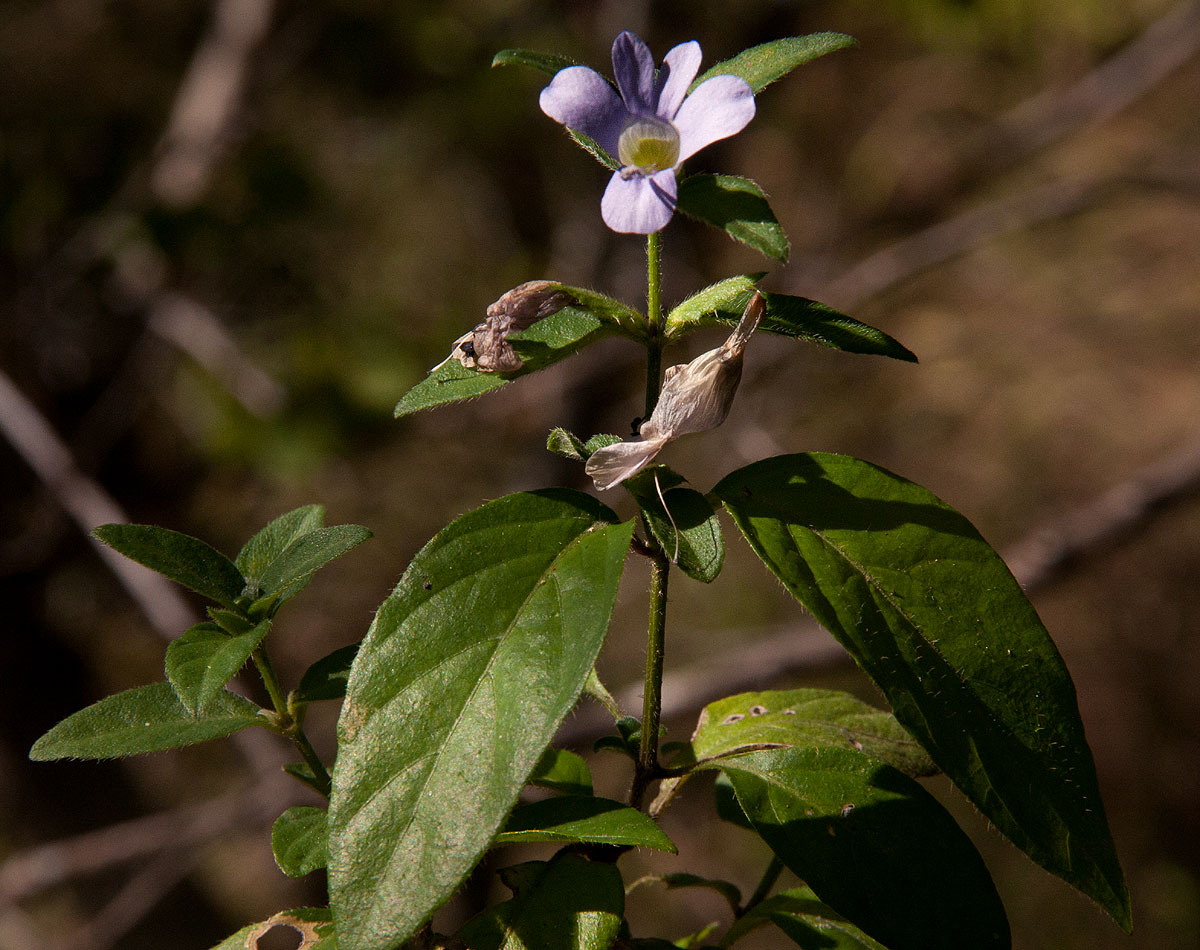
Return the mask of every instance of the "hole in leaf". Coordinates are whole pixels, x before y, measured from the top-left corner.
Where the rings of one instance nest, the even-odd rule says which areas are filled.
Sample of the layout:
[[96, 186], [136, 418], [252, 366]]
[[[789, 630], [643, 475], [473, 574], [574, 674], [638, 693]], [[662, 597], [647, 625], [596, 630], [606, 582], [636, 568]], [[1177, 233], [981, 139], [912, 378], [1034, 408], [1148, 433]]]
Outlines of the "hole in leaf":
[[755, 717], [763, 715], [770, 711], [765, 707], [760, 705], [754, 705], [748, 710], [751, 716]]
[[256, 945], [257, 950], [299, 950], [304, 942], [304, 935], [293, 926], [284, 924], [276, 924], [258, 938]]

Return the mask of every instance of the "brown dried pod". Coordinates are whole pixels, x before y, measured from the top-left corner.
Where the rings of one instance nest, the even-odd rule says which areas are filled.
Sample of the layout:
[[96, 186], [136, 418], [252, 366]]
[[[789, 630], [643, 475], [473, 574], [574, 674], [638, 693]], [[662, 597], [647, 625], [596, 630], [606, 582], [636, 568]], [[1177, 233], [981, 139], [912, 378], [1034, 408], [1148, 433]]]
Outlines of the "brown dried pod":
[[508, 341], [508, 335], [528, 328], [538, 321], [578, 302], [550, 281], [536, 280], [524, 283], [508, 291], [487, 308], [485, 320], [468, 333], [456, 340], [450, 357], [466, 367], [488, 372], [512, 372], [520, 369], [524, 364]]
[[588, 459], [585, 468], [600, 490], [610, 489], [639, 471], [652, 460], [665, 445], [683, 435], [709, 430], [720, 425], [727, 417], [742, 374], [744, 350], [751, 335], [757, 327], [765, 311], [765, 299], [757, 291], [748, 304], [738, 325], [723, 345], [702, 354], [687, 364], [678, 364], [667, 369], [658, 402], [651, 416], [641, 426], [637, 438], [598, 449]]

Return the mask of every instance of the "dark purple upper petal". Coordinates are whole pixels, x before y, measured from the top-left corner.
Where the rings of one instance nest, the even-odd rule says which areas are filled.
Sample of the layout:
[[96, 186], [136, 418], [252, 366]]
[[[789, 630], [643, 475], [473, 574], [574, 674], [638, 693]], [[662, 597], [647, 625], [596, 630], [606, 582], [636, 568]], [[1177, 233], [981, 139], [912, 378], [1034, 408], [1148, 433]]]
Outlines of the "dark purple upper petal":
[[756, 109], [752, 89], [744, 79], [730, 75], [718, 75], [705, 81], [686, 98], [676, 114], [674, 123], [680, 137], [679, 162], [683, 161], [708, 144], [739, 132], [753, 117]]
[[612, 49], [614, 73], [621, 95], [629, 112], [639, 115], [655, 115], [654, 60], [649, 48], [634, 34], [624, 30], [615, 40]]
[[697, 75], [702, 57], [701, 49], [697, 41], [691, 41], [676, 46], [667, 53], [656, 84], [658, 89], [657, 104], [657, 116], [668, 121], [673, 121], [687, 92], [688, 88]]
[[677, 187], [674, 169], [666, 169], [650, 177], [634, 175], [625, 180], [618, 171], [612, 176], [602, 199], [602, 217], [609, 228], [620, 233], [649, 234], [662, 229], [670, 221], [676, 205]]
[[539, 103], [544, 113], [571, 129], [584, 133], [593, 139], [610, 154], [615, 155], [620, 134], [628, 116], [624, 103], [607, 80], [589, 67], [573, 66], [559, 71], [540, 95]]

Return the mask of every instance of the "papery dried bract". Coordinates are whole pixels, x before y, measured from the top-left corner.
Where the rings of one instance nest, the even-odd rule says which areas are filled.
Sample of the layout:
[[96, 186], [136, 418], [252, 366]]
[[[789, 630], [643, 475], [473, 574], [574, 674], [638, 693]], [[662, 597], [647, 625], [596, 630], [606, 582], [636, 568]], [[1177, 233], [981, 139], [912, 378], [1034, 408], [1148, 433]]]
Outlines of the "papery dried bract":
[[451, 357], [466, 367], [488, 372], [513, 372], [522, 368], [523, 362], [508, 341], [509, 334], [527, 329], [534, 323], [578, 302], [570, 295], [558, 289], [552, 281], [534, 280], [522, 284], [508, 291], [487, 308], [485, 320], [455, 342]]
[[667, 369], [658, 402], [651, 416], [642, 424], [637, 438], [599, 449], [590, 456], [585, 468], [600, 490], [610, 489], [639, 471], [654, 458], [665, 445], [683, 435], [709, 430], [722, 424], [727, 417], [742, 374], [744, 350], [751, 335], [757, 327], [765, 310], [765, 299], [756, 292], [735, 329], [723, 345], [702, 354], [687, 364], [678, 364]]

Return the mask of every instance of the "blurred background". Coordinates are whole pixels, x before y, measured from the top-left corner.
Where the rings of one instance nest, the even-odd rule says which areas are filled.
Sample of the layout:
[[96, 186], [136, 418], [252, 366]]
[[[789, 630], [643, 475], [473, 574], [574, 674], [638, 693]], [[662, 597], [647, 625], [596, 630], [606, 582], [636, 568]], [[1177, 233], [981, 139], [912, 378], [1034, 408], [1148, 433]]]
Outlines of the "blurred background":
[[[598, 205], [607, 175], [537, 109], [540, 73], [488, 67], [495, 50], [514, 46], [562, 52], [607, 71], [612, 36], [632, 28], [661, 56], [675, 43], [698, 38], [708, 65], [766, 39], [835, 29], [861, 44], [806, 65], [758, 97], [758, 115], [745, 132], [700, 154], [689, 167], [751, 176], [763, 186], [792, 241], [791, 263], [775, 267], [720, 234], [677, 219], [664, 234], [665, 296], [669, 302], [726, 275], [769, 269], [765, 288], [818, 298], [892, 334], [920, 356], [916, 366], [756, 335], [735, 409], [723, 429], [673, 445], [663, 458], [705, 491], [730, 469], [768, 454], [814, 450], [854, 453], [927, 486], [967, 515], [1011, 561], [1072, 669], [1136, 918], [1132, 937], [1001, 839], [944, 783], [929, 784], [974, 837], [994, 873], [1020, 948], [1197, 948], [1200, 932], [1200, 430], [1200, 3], [1171, 0], [745, 0], [542, 2], [538, 0], [182, 0], [5, 0], [0, 15], [0, 594], [6, 672], [0, 695], [0, 949], [209, 948], [242, 925], [323, 896], [321, 874], [294, 883], [274, 868], [267, 830], [280, 810], [313, 800], [277, 770], [288, 757], [266, 733], [122, 762], [29, 764], [29, 745], [60, 718], [110, 693], [161, 678], [164, 646], [200, 609], [187, 595], [103, 560], [84, 529], [107, 520], [153, 522], [199, 536], [231, 555], [265, 521], [301, 503], [325, 503], [330, 523], [365, 523], [376, 537], [326, 570], [275, 623], [273, 657], [285, 684], [330, 650], [358, 640], [413, 553], [448, 520], [502, 493], [560, 483], [589, 488], [579, 468], [542, 450], [550, 427], [625, 433], [643, 398], [637, 348], [615, 340], [477, 401], [394, 422], [391, 408], [507, 288], [538, 276], [591, 287], [640, 305], [645, 294], [642, 242], [603, 229]], [[701, 703], [736, 688], [830, 685], [873, 699], [870, 686], [746, 550], [726, 521], [727, 568], [711, 587], [676, 576], [668, 632], [670, 737], [687, 737]], [[731, 826], [696, 835], [711, 798], [698, 780], [665, 815], [683, 856], [626, 858], [636, 868], [729, 876], [748, 892], [768, 860], [762, 846]], [[631, 559], [600, 673], [623, 698], [642, 675], [646, 572]], [[644, 888], [629, 898], [636, 933], [676, 938], [724, 917], [717, 897]], [[619, 797], [629, 775], [619, 762], [597, 762], [599, 791]], [[313, 741], [330, 753], [336, 708], [311, 711]], [[565, 737], [582, 743], [600, 720], [585, 706]], [[486, 884], [472, 884], [449, 918], [487, 897]], [[716, 342], [703, 337], [667, 356], [679, 363]], [[764, 932], [755, 947], [781, 946], [785, 938]]]

